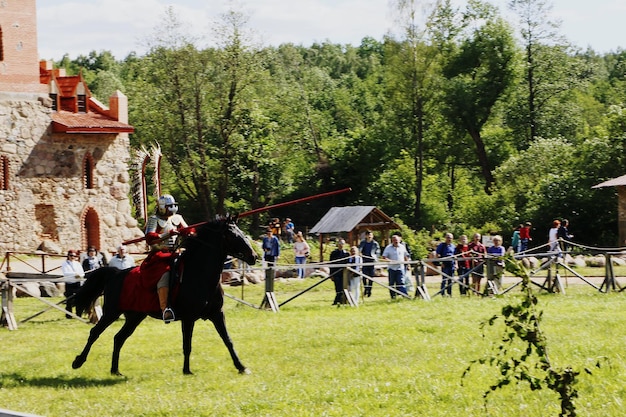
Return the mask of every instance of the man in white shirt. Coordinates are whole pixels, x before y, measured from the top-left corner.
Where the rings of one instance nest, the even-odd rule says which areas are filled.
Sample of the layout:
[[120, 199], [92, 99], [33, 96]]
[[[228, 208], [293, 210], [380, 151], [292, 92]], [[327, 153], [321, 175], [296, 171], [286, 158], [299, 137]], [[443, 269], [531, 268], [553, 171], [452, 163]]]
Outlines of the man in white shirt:
[[135, 265], [135, 260], [131, 255], [127, 253], [127, 247], [121, 244], [117, 249], [117, 254], [113, 257], [111, 259], [108, 265], [122, 270], [136, 266]]
[[[61, 266], [61, 270], [64, 277], [65, 289], [64, 294], [66, 298], [66, 310], [71, 313], [75, 305], [74, 294], [79, 290], [85, 275], [84, 271], [80, 262], [78, 262], [78, 253], [74, 250], [69, 250], [67, 254], [67, 258]], [[73, 318], [70, 314], [66, 314], [66, 318]]]
[[[401, 238], [397, 235], [393, 235], [391, 238], [391, 243], [384, 250], [382, 256], [382, 260], [389, 261], [388, 270], [389, 287], [396, 288], [400, 293], [407, 294], [404, 277], [405, 268], [403, 264], [397, 262], [406, 262], [410, 260], [406, 247], [401, 243]], [[390, 290], [391, 299], [395, 299], [397, 293], [394, 291]]]

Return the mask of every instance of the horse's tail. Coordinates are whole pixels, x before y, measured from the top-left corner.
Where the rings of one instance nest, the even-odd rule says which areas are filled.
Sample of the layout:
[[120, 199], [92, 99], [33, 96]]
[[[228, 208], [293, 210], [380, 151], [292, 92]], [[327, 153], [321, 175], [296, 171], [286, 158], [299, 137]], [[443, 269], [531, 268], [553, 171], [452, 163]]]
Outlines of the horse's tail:
[[86, 280], [75, 295], [75, 304], [77, 312], [82, 312], [87, 310], [91, 303], [97, 299], [103, 292], [108, 281], [121, 271], [113, 267], [101, 267], [86, 274]]

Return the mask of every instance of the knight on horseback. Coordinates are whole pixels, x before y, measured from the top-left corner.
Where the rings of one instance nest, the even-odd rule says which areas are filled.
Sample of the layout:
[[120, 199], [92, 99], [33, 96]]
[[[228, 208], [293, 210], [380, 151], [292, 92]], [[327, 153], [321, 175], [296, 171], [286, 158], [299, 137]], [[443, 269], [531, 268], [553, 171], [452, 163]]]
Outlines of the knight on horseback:
[[187, 224], [181, 215], [177, 213], [178, 205], [173, 196], [165, 194], [158, 198], [155, 214], [148, 218], [145, 232], [146, 240], [151, 250], [141, 266], [142, 273], [150, 271], [162, 274], [157, 283], [157, 293], [164, 323], [169, 323], [175, 320], [175, 315], [169, 301], [170, 279], [172, 275], [170, 271], [174, 268], [173, 262], [178, 255], [179, 239], [180, 234], [187, 236], [193, 233], [194, 229], [189, 229]]

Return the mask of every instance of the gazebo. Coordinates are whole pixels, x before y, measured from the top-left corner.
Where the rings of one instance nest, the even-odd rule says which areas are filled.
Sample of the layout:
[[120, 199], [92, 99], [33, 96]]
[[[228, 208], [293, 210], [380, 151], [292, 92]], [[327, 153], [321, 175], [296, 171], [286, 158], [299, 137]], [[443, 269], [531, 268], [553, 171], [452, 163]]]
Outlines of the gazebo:
[[592, 187], [592, 188], [615, 187], [617, 188], [618, 198], [618, 223], [619, 245], [620, 247], [626, 245], [626, 175], [625, 175], [603, 182]]
[[388, 240], [388, 235], [390, 230], [398, 229], [401, 227], [388, 216], [375, 206], [351, 206], [347, 207], [333, 207], [327, 212], [309, 232], [309, 234], [319, 234], [320, 250], [320, 261], [323, 261], [323, 249], [324, 235], [334, 233], [347, 233], [346, 241], [352, 245], [358, 243], [359, 234], [365, 230], [378, 231], [382, 231], [384, 239]]

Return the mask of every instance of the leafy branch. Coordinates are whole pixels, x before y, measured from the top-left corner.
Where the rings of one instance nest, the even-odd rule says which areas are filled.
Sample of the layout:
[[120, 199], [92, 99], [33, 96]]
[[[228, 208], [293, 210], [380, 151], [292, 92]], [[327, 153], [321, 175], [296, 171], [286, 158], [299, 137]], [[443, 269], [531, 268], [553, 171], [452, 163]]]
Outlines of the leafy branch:
[[[545, 388], [552, 390], [559, 395], [561, 409], [559, 416], [576, 417], [574, 401], [578, 396], [578, 392], [575, 387], [580, 373], [570, 367], [556, 368], [552, 365], [548, 354], [547, 341], [540, 327], [542, 312], [537, 309], [538, 300], [530, 288], [530, 271], [518, 260], [509, 254], [504, 257], [506, 271], [522, 279], [521, 289], [522, 297], [520, 301], [504, 306], [501, 311], [501, 315], [496, 315], [481, 323], [480, 327], [484, 338], [486, 326], [493, 326], [499, 318], [503, 318], [505, 329], [500, 342], [492, 355], [473, 360], [463, 373], [463, 379], [475, 364], [497, 366], [500, 375], [498, 379], [483, 395], [486, 407], [489, 394], [512, 383], [527, 382], [533, 391]], [[525, 349], [516, 349], [519, 342], [525, 345]], [[591, 374], [590, 370], [584, 369], [587, 373]]]

